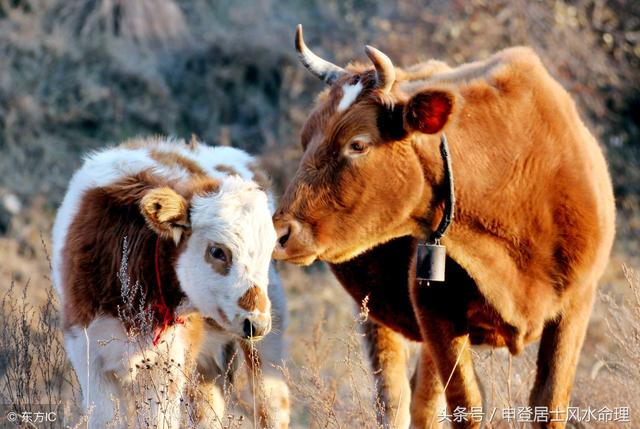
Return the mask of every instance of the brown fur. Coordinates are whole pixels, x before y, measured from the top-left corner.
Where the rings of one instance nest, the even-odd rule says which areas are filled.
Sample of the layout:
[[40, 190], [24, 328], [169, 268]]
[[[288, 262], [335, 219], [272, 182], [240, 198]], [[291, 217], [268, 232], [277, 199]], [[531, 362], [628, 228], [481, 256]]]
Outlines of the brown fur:
[[266, 190], [271, 188], [271, 181], [269, 177], [262, 169], [258, 163], [253, 163], [248, 166], [248, 168], [253, 175], [252, 179], [261, 189]]
[[267, 311], [268, 303], [269, 302], [266, 293], [256, 286], [254, 286], [242, 295], [238, 301], [239, 307], [247, 311], [256, 311], [263, 312]]
[[[110, 186], [88, 190], [81, 201], [77, 214], [68, 231], [68, 240], [63, 249], [63, 285], [65, 289], [64, 327], [69, 328], [74, 325], [87, 326], [97, 315], [104, 314], [118, 318], [117, 307], [122, 301], [120, 294], [121, 287], [118, 273], [122, 259], [123, 239], [127, 237], [129, 249], [128, 261], [129, 275], [133, 282], [139, 281], [142, 287], [144, 302], [151, 305], [159, 302], [158, 286], [155, 276], [155, 259], [156, 233], [146, 225], [150, 222], [140, 212], [140, 203], [150, 191], [166, 185], [166, 181], [148, 171], [124, 179]], [[161, 239], [159, 257], [161, 262], [159, 268], [162, 280], [162, 293], [168, 306], [174, 310], [183, 297], [173, 267], [180, 250], [171, 240]]]
[[220, 165], [215, 166], [215, 170], [221, 173], [227, 174], [228, 175], [235, 175], [239, 176], [240, 175], [234, 167], [222, 164]]
[[175, 152], [171, 152], [156, 150], [150, 150], [150, 157], [159, 163], [168, 166], [178, 166], [186, 170], [193, 175], [205, 176], [206, 172], [195, 162]]
[[149, 190], [141, 197], [139, 204], [142, 212], [150, 228], [159, 232], [163, 238], [173, 238], [173, 234], [175, 230], [180, 231], [179, 227], [184, 227], [188, 226], [188, 207], [187, 202], [184, 198], [168, 187], [159, 187]]
[[[301, 138], [305, 151], [298, 170], [282, 199], [274, 220], [279, 230], [297, 220], [279, 258], [306, 264], [318, 258], [330, 263], [339, 280], [357, 300], [369, 294], [372, 317], [411, 338], [422, 338], [430, 349], [441, 378], [446, 380], [458, 355], [462, 358], [446, 393], [450, 407], [478, 405], [479, 395], [465, 341], [507, 347], [516, 354], [528, 343], [543, 337], [532, 404], [565, 408], [591, 304], [590, 297], [607, 262], [614, 235], [615, 211], [611, 183], [604, 158], [597, 144], [580, 119], [569, 95], [547, 72], [536, 55], [528, 48], [513, 48], [500, 52], [487, 60], [451, 69], [443, 63], [433, 62], [397, 73], [398, 79], [388, 95], [375, 88], [375, 74], [357, 65], [324, 92], [303, 128]], [[453, 223], [443, 241], [449, 253], [446, 283], [428, 288], [415, 288], [411, 258], [416, 239], [435, 229], [443, 215], [443, 163], [439, 151], [439, 135], [443, 130], [448, 137], [456, 186], [457, 205]], [[364, 158], [345, 159], [342, 149], [353, 136], [365, 133], [371, 137], [373, 148]], [[345, 112], [336, 113], [344, 84], [361, 81], [365, 89]], [[409, 274], [393, 272], [409, 266]]]
[[[381, 394], [379, 399], [384, 407], [384, 416], [379, 416], [379, 418], [386, 416], [396, 423], [398, 428], [407, 427], [409, 423], [408, 406], [411, 400], [411, 388], [406, 376], [408, 359], [408, 354], [401, 336], [388, 327], [369, 319], [364, 323], [365, 343], [368, 349], [372, 367], [372, 371]], [[379, 422], [381, 426], [385, 425], [384, 419]]]

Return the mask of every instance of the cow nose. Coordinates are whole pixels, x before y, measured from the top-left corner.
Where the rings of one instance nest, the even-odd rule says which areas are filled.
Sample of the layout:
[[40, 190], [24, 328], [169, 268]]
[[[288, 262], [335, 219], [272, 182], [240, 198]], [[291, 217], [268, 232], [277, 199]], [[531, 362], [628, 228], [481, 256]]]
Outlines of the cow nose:
[[245, 339], [253, 339], [260, 338], [266, 335], [270, 330], [270, 318], [260, 317], [254, 318], [246, 318], [243, 323], [243, 334]]
[[291, 234], [291, 225], [288, 223], [278, 228], [277, 233], [278, 238], [277, 239], [278, 246], [284, 249], [289, 238]]
[[291, 238], [300, 232], [302, 228], [300, 223], [298, 221], [291, 219], [283, 219], [275, 222], [275, 224], [277, 235], [277, 242], [272, 256], [276, 259], [285, 259], [288, 255], [287, 245], [291, 243]]

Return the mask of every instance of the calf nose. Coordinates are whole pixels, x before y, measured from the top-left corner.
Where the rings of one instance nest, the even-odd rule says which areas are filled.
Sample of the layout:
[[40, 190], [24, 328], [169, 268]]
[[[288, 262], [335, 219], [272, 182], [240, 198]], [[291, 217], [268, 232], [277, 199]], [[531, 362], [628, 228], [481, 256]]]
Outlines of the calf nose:
[[262, 337], [269, 333], [271, 326], [271, 322], [269, 317], [259, 317], [249, 317], [244, 320], [243, 325], [243, 334], [245, 339], [253, 339]]

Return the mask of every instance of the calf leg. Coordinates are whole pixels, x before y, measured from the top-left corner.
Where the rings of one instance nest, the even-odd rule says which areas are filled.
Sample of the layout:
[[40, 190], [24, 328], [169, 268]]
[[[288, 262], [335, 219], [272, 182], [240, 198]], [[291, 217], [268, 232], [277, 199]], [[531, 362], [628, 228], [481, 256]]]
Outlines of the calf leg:
[[[65, 345], [79, 378], [89, 419], [89, 428], [102, 428], [106, 427], [123, 428], [151, 425], [157, 428], [177, 428], [180, 424], [180, 399], [184, 390], [187, 352], [193, 345], [185, 331], [193, 328], [191, 317], [185, 317], [185, 325], [172, 326], [165, 332], [159, 344], [153, 347], [150, 338], [129, 339], [119, 319], [109, 317], [101, 317], [93, 321], [85, 330], [77, 327], [65, 332]], [[134, 410], [138, 405], [142, 410]]]
[[546, 408], [550, 413], [548, 422], [536, 422], [540, 427], [551, 428], [563, 428], [565, 424], [567, 408], [570, 402], [571, 390], [578, 360], [592, 308], [595, 288], [591, 288], [588, 292], [576, 297], [557, 319], [548, 323], [544, 329], [538, 355], [536, 380], [530, 398], [531, 405]]
[[[111, 372], [105, 371], [105, 366], [111, 366], [112, 362], [106, 362], [110, 353], [104, 354], [105, 348], [123, 350], [124, 338], [122, 329], [119, 325], [117, 320], [108, 318], [95, 320], [85, 329], [75, 326], [65, 331], [64, 337], [67, 354], [77, 375], [83, 397], [83, 407], [87, 417], [87, 428], [103, 428], [108, 426], [115, 428], [124, 428], [128, 426], [126, 419], [128, 412], [128, 402], [125, 398], [125, 392], [118, 381]], [[99, 340], [110, 341], [104, 348], [99, 345]], [[102, 331], [103, 336], [96, 336]]]
[[187, 355], [192, 346], [187, 342], [185, 326], [176, 325], [165, 332], [159, 344], [144, 353], [147, 360], [146, 373], [143, 369], [138, 373], [138, 377], [134, 382], [141, 388], [145, 398], [151, 398], [150, 405], [150, 419], [156, 428], [172, 429], [180, 427], [181, 413], [181, 399], [185, 389], [186, 375], [190, 373]]
[[202, 367], [199, 363], [198, 368], [199, 379], [196, 386], [190, 386], [190, 390], [189, 394], [193, 410], [193, 414], [191, 419], [194, 426], [199, 429], [203, 429], [213, 427], [224, 427], [225, 400], [220, 381], [225, 376], [219, 372], [209, 367]]
[[438, 369], [429, 349], [424, 343], [421, 347], [419, 359], [414, 380], [414, 389], [411, 404], [411, 419], [413, 428], [439, 428], [441, 425], [438, 416], [444, 405], [443, 396], [444, 390], [438, 373]]
[[386, 428], [408, 428], [410, 424], [410, 413], [411, 389], [407, 374], [407, 352], [405, 343], [401, 336], [390, 329], [369, 319], [364, 323], [365, 335], [365, 341], [368, 348], [379, 397], [384, 405], [384, 415], [380, 417], [380, 424]]

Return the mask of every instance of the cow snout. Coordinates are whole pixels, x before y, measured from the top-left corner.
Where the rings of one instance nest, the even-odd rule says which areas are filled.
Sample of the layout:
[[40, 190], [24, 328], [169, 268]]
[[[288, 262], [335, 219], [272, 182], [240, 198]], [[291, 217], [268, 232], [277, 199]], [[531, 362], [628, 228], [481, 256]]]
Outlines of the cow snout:
[[277, 234], [277, 241], [272, 257], [277, 260], [286, 260], [290, 262], [306, 264], [315, 261], [316, 253], [316, 247], [312, 231], [309, 225], [300, 221], [286, 217], [277, 217], [273, 219]]
[[271, 319], [268, 315], [263, 314], [253, 317], [248, 317], [244, 320], [242, 329], [243, 333], [243, 338], [248, 339], [257, 339], [263, 337], [269, 333], [271, 329]]
[[268, 334], [271, 328], [271, 318], [270, 314], [271, 306], [266, 290], [257, 286], [253, 286], [248, 289], [238, 301], [238, 305], [244, 314], [244, 316], [241, 320], [240, 332], [242, 337], [246, 339], [258, 339]]
[[294, 221], [290, 221], [279, 226], [276, 230], [277, 236], [277, 240], [276, 249], [284, 250], [286, 248], [287, 242], [291, 235], [292, 228], [292, 224], [298, 224]]

